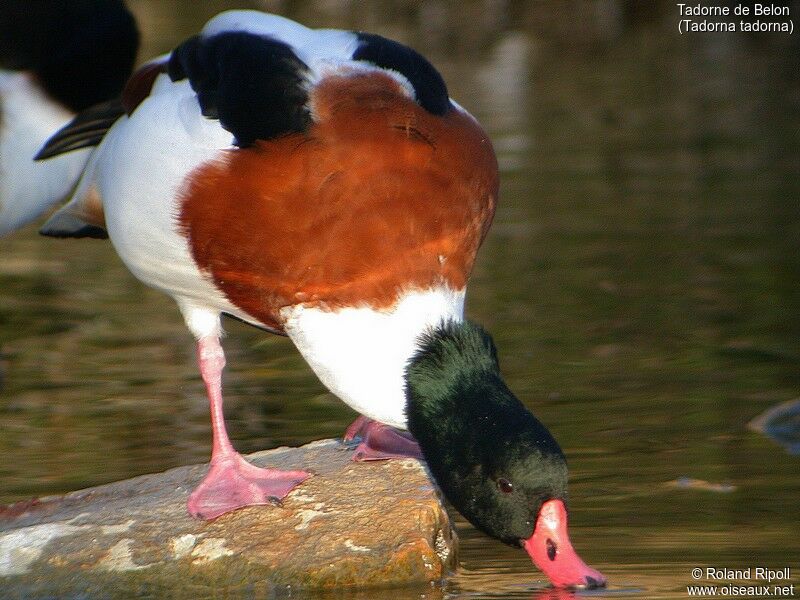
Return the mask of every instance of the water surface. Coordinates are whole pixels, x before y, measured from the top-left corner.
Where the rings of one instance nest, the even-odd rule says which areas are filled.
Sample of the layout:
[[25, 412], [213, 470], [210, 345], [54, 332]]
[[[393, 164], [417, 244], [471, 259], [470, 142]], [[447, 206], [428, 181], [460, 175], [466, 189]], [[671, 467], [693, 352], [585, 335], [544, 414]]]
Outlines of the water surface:
[[[469, 287], [467, 314], [494, 333], [507, 383], [553, 432], [571, 462], [571, 537], [584, 559], [610, 576], [610, 590], [578, 593], [579, 597], [686, 598], [694, 567], [792, 567], [795, 585], [800, 573], [800, 460], [745, 425], [772, 405], [800, 396], [800, 198], [798, 36], [709, 34], [679, 37], [672, 3], [336, 2], [317, 0], [259, 4], [311, 24], [366, 29], [406, 41], [427, 54], [446, 76], [452, 96], [480, 118], [495, 143], [502, 170], [501, 206]], [[131, 278], [107, 242], [42, 240], [33, 227], [0, 241], [0, 471], [0, 502], [57, 493], [206, 460], [210, 451], [207, 401], [194, 361], [194, 346], [172, 301]], [[287, 340], [228, 322], [226, 412], [233, 442], [243, 452], [340, 435], [355, 414], [323, 388]], [[444, 588], [332, 593], [319, 598], [570, 598], [573, 593], [548, 590], [524, 553], [501, 545], [460, 523], [462, 569]], [[230, 2], [130, 1], [146, 33], [143, 58], [170, 48]]]

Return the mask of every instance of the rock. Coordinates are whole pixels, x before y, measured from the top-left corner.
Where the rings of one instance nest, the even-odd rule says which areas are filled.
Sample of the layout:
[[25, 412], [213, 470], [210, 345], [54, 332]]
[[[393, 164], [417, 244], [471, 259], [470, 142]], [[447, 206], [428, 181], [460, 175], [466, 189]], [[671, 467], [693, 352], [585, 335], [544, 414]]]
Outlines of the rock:
[[352, 453], [336, 440], [323, 440], [298, 448], [284, 448], [252, 454], [248, 458], [256, 464], [313, 471], [315, 475], [293, 491], [280, 506], [249, 507], [206, 522], [191, 518], [184, 507], [189, 493], [206, 472], [207, 465], [189, 466], [58, 496], [0, 507], [0, 589], [12, 597], [128, 597], [144, 593], [157, 598], [188, 590], [243, 591], [249, 596], [272, 596], [277, 588], [388, 585], [439, 582], [455, 564], [457, 541], [448, 518], [422, 464], [415, 459], [351, 463]]
[[752, 420], [748, 424], [749, 429], [760, 432], [784, 447], [789, 454], [796, 455], [800, 454], [800, 399], [794, 399], [774, 406]]

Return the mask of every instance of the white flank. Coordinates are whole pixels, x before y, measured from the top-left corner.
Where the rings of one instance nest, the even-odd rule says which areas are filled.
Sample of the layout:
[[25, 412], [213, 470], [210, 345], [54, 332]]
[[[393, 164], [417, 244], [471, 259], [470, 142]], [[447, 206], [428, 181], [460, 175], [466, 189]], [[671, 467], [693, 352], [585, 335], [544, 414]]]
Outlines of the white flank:
[[33, 157], [49, 137], [73, 116], [67, 109], [48, 98], [28, 74], [21, 72], [0, 71], [0, 235], [6, 234], [30, 222], [67, 195], [75, 184], [88, 157], [89, 150], [74, 151], [42, 162], [34, 162]]
[[413, 291], [402, 296], [395, 306], [387, 310], [376, 310], [368, 307], [346, 308], [334, 311], [298, 306], [282, 309], [286, 332], [319, 378], [329, 389], [352, 408], [365, 416], [396, 427], [406, 428], [405, 370], [409, 360], [417, 350], [419, 336], [443, 322], [463, 320], [464, 290], [454, 291], [445, 286], [423, 291]]
[[231, 147], [233, 137], [220, 126], [218, 121], [202, 117], [197, 99], [187, 81], [172, 83], [165, 74], [158, 78], [151, 94], [130, 117], [122, 117], [108, 133], [98, 148], [94, 176], [102, 197], [109, 235], [120, 257], [135, 276], [145, 283], [174, 297], [182, 308], [188, 324], [195, 335], [206, 335], [213, 330], [219, 312], [227, 312], [246, 320], [253, 320], [233, 306], [196, 265], [185, 237], [179, 233], [177, 219], [180, 208], [180, 192], [187, 175], [201, 164], [219, 156], [220, 150]]
[[[221, 127], [217, 120], [202, 117], [197, 98], [187, 81], [171, 82], [166, 75], [160, 75], [149, 95], [130, 117], [122, 117], [106, 135], [87, 175], [96, 183], [103, 201], [109, 236], [121, 258], [136, 277], [176, 299], [192, 332], [198, 337], [219, 334], [219, 312], [225, 312], [258, 325], [255, 319], [235, 307], [195, 264], [187, 240], [177, 229], [181, 192], [187, 175], [200, 165], [219, 158], [220, 151], [232, 147], [232, 135]], [[302, 306], [286, 307], [280, 312], [287, 333], [323, 383], [356, 411], [386, 424], [406, 428], [405, 368], [418, 348], [419, 335], [448, 320], [463, 320], [464, 292], [442, 286], [406, 292], [391, 309], [377, 310], [365, 306], [346, 308], [333, 311]], [[339, 65], [346, 70], [365, 68], [349, 60], [359, 41], [352, 32], [325, 30], [315, 31], [279, 17], [248, 11], [234, 11], [217, 16], [204, 28], [204, 36], [237, 29], [265, 34], [287, 42], [311, 69], [308, 82]]]

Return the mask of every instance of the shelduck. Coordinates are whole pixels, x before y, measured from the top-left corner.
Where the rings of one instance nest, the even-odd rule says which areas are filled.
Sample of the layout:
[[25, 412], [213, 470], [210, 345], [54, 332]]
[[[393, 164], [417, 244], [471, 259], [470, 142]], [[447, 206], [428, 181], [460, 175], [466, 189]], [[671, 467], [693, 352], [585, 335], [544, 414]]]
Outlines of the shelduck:
[[497, 163], [490, 141], [475, 119], [451, 99], [440, 73], [413, 49], [376, 35], [335, 30], [313, 30], [286, 19], [249, 10], [222, 13], [169, 54], [145, 65], [127, 83], [121, 107], [105, 105], [81, 114], [43, 148], [41, 158], [97, 144], [72, 200], [44, 225], [45, 236], [82, 237], [84, 231], [106, 231], [123, 261], [139, 280], [174, 297], [197, 343], [198, 363], [210, 399], [213, 443], [209, 473], [187, 501], [190, 514], [208, 519], [251, 504], [266, 504], [301, 484], [310, 473], [255, 468], [235, 451], [225, 431], [220, 380], [225, 361], [220, 341], [222, 314], [290, 338], [325, 386], [363, 416], [347, 432], [364, 438], [356, 453], [362, 460], [421, 454], [445, 496], [475, 527], [509, 544], [522, 546], [556, 586], [604, 586], [605, 576], [585, 565], [572, 548], [567, 532], [567, 467], [563, 453], [547, 429], [514, 396], [501, 377], [494, 343], [484, 329], [464, 319], [464, 290], [477, 252], [490, 226], [498, 193]]
[[4, 0], [0, 5], [0, 142], [0, 237], [27, 224], [56, 203], [65, 199], [79, 178], [88, 156], [88, 151], [73, 152], [44, 163], [35, 163], [33, 157], [48, 137], [65, 124], [78, 112], [103, 101], [116, 100], [132, 70], [138, 46], [138, 31], [133, 18], [120, 0], [79, 0], [36, 2], [28, 0]]

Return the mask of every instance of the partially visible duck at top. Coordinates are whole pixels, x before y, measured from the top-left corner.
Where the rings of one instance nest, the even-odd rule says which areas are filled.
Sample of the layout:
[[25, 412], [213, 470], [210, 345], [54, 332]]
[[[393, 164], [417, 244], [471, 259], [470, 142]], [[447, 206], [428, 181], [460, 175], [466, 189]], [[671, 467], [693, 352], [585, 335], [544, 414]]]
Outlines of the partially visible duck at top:
[[0, 235], [7, 234], [29, 223], [59, 201], [64, 200], [77, 182], [88, 155], [88, 151], [74, 152], [45, 163], [34, 163], [33, 157], [47, 138], [81, 111], [100, 102], [117, 99], [134, 66], [139, 37], [134, 19], [121, 0], [3, 0], [0, 4]]
[[[125, 264], [141, 281], [174, 297], [197, 343], [198, 360], [211, 405], [213, 440], [209, 474], [187, 500], [190, 514], [210, 519], [243, 506], [268, 503], [301, 484], [309, 472], [255, 468], [235, 451], [226, 433], [222, 407], [221, 376], [225, 361], [220, 342], [222, 313], [290, 338], [322, 382], [361, 415], [348, 434], [364, 438], [355, 454], [365, 459], [421, 454], [445, 496], [475, 527], [509, 544], [524, 547], [555, 585], [596, 587], [606, 579], [579, 559], [567, 536], [567, 468], [564, 455], [549, 432], [510, 391], [501, 377], [494, 343], [484, 330], [464, 319], [464, 291], [478, 249], [490, 227], [498, 191], [497, 163], [491, 144], [476, 120], [449, 98], [444, 80], [431, 64], [412, 49], [376, 35], [334, 30], [313, 30], [283, 18], [250, 11], [223, 12], [167, 56], [148, 63], [131, 78], [123, 95], [124, 111], [88, 110], [53, 138], [41, 152], [43, 158], [99, 142], [72, 200], [43, 226], [44, 235], [80, 238], [84, 227], [104, 228]], [[97, 190], [103, 206], [85, 201]]]

